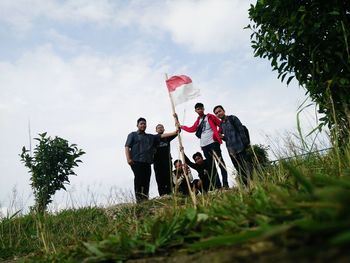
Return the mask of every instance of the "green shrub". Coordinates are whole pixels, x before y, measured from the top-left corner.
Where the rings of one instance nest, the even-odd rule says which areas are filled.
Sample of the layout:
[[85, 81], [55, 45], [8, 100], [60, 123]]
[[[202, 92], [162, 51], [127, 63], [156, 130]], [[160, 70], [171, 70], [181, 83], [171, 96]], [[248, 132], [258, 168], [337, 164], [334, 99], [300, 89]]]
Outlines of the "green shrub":
[[34, 191], [35, 203], [35, 210], [39, 212], [44, 212], [46, 209], [48, 204], [52, 201], [51, 197], [55, 194], [56, 191], [62, 189], [66, 190], [64, 184], [70, 183], [68, 176], [71, 175], [76, 175], [72, 169], [78, 166], [78, 163], [82, 161], [77, 159], [85, 153], [74, 144], [69, 145], [67, 140], [58, 137], [56, 136], [53, 140], [50, 136], [46, 137], [47, 133], [39, 134], [40, 138], [34, 138], [39, 141], [39, 143], [34, 150], [34, 158], [29, 154], [25, 147], [22, 147], [21, 160], [31, 173], [31, 185]]
[[350, 51], [349, 47], [350, 37], [350, 2], [342, 0], [331, 1], [287, 0], [258, 0], [255, 5], [251, 5], [249, 12], [251, 23], [248, 27], [252, 30], [251, 41], [255, 56], [265, 58], [271, 62], [271, 66], [277, 73], [282, 82], [286, 80], [287, 85], [295, 77], [299, 85], [304, 87], [312, 100], [318, 105], [319, 111], [322, 115], [320, 127], [327, 125], [332, 128], [333, 134], [343, 144], [348, 143], [350, 122], [349, 121], [350, 99]]

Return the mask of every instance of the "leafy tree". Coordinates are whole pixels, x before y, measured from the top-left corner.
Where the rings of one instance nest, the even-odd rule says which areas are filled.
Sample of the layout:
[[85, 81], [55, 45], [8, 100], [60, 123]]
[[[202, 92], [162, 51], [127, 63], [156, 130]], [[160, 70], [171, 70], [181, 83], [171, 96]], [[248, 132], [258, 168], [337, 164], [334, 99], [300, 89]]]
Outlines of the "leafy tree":
[[268, 152], [266, 151], [270, 148], [267, 146], [265, 146], [261, 144], [255, 144], [253, 145], [247, 149], [247, 158], [249, 161], [251, 163], [256, 167], [260, 166], [264, 166], [269, 164]]
[[289, 84], [294, 76], [301, 86], [305, 87], [310, 98], [319, 105], [319, 113], [322, 113], [320, 128], [326, 125], [334, 131], [339, 139], [344, 141], [348, 139], [349, 131], [350, 89], [350, 51], [349, 47], [350, 37], [350, 0], [282, 0], [258, 0], [255, 5], [251, 5], [249, 12], [251, 23], [248, 27], [252, 30], [251, 41], [255, 56], [265, 58], [271, 61], [272, 68], [278, 72], [278, 78]]
[[50, 137], [46, 137], [47, 133], [43, 133], [39, 134], [40, 138], [35, 138], [39, 143], [34, 150], [34, 156], [32, 157], [28, 152], [24, 146], [22, 149], [21, 160], [31, 173], [31, 185], [34, 191], [35, 203], [35, 210], [39, 212], [44, 212], [46, 209], [48, 204], [52, 202], [51, 198], [57, 190], [63, 189], [66, 190], [65, 185], [70, 182], [68, 176], [71, 175], [76, 175], [72, 169], [78, 166], [78, 163], [83, 161], [77, 159], [85, 153], [74, 144], [69, 145], [67, 140], [57, 137], [57, 136], [53, 139]]

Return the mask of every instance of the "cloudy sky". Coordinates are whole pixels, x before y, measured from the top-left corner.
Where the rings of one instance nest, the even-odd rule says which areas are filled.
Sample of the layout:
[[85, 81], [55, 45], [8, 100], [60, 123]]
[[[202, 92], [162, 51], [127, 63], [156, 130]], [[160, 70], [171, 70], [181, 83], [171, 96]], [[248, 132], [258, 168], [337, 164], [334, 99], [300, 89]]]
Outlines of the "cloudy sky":
[[[1, 173], [0, 196], [0, 207], [10, 207], [16, 197], [17, 206], [27, 207], [32, 204], [29, 174], [18, 156], [23, 146], [29, 147], [29, 122], [32, 137], [37, 137], [38, 133], [47, 132], [51, 136], [58, 136], [76, 144], [87, 153], [82, 157], [83, 162], [77, 170], [78, 177], [72, 177], [68, 192], [55, 197], [54, 203], [59, 206], [89, 203], [116, 202], [133, 192], [133, 175], [124, 157], [124, 144], [128, 133], [136, 129], [136, 120], [141, 116], [148, 120], [148, 132], [154, 132], [156, 124], [163, 123], [168, 132], [174, 129], [171, 108], [164, 82], [165, 72], [170, 75], [187, 74], [201, 91], [201, 96], [195, 101], [188, 102], [177, 108], [180, 119], [186, 125], [192, 124], [196, 117], [193, 106], [197, 101], [203, 102], [208, 113], [216, 104], [223, 104], [227, 113], [237, 115], [249, 128], [253, 143], [269, 144], [266, 137], [292, 130], [296, 125], [296, 110], [305, 97], [305, 91], [294, 83], [288, 86], [280, 82], [267, 61], [254, 57], [249, 41], [250, 31], [242, 29], [249, 23], [247, 8], [253, 0], [134, 1], [82, 0], [1, 0], [0, 5], [0, 168]], [[199, 142], [194, 135], [183, 133], [185, 150], [189, 154], [199, 150]], [[178, 157], [177, 142], [172, 147], [174, 159]], [[151, 196], [157, 195], [154, 181], [152, 181]], [[227, 156], [225, 161], [232, 167]]]

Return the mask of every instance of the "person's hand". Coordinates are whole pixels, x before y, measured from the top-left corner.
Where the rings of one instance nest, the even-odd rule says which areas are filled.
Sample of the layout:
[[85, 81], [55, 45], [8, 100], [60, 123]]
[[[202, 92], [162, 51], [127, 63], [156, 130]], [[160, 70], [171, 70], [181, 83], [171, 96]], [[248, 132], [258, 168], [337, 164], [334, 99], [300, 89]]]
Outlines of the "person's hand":
[[134, 163], [134, 162], [131, 158], [127, 160], [127, 161], [129, 165], [133, 165]]
[[175, 112], [173, 115], [175, 119], [175, 125], [176, 127], [180, 127], [180, 125], [177, 114]]
[[176, 125], [176, 132], [178, 135], [181, 131], [181, 127], [178, 125]]
[[224, 137], [224, 135], [220, 133], [219, 132], [219, 136], [222, 140]]

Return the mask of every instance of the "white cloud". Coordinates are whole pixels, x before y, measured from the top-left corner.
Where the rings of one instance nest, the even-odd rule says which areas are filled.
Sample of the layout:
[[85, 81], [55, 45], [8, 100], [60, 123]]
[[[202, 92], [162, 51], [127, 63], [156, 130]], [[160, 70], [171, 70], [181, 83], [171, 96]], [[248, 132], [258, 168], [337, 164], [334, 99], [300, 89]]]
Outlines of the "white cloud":
[[103, 26], [108, 24], [113, 18], [113, 13], [117, 6], [116, 4], [112, 4], [106, 0], [95, 1], [89, 0], [70, 0], [66, 1], [46, 0], [47, 1], [39, 0], [30, 0], [32, 1], [22, 0], [12, 1], [8, 0], [0, 1], [0, 19], [11, 25], [18, 30], [25, 31], [32, 29], [38, 19], [45, 19], [67, 23], [74, 22], [91, 23], [95, 23]]
[[120, 7], [119, 5], [123, 2], [119, 2], [104, 0], [95, 1], [93, 0], [68, 0], [63, 2], [51, 0], [49, 5], [47, 5], [47, 10], [42, 15], [51, 20], [58, 21], [64, 23], [68, 23], [83, 24], [87, 23], [102, 27], [108, 27], [112, 24], [115, 19], [116, 13]]
[[[96, 181], [104, 182], [105, 186], [118, 185], [125, 186], [125, 178], [128, 178], [128, 187], [132, 188], [132, 178], [130, 169], [126, 163], [123, 149], [126, 137], [129, 132], [136, 129], [136, 119], [142, 115], [149, 120], [150, 132], [160, 119], [168, 119], [168, 123], [172, 121], [171, 113], [163, 114], [168, 108], [167, 96], [163, 76], [163, 67], [157, 68], [151, 68], [152, 59], [142, 54], [126, 54], [115, 57], [100, 56], [96, 54], [81, 54], [67, 61], [61, 59], [48, 44], [34, 50], [28, 51], [14, 63], [0, 63], [1, 72], [0, 81], [1, 93], [0, 104], [5, 110], [1, 112], [0, 164], [7, 178], [7, 184], [12, 185], [17, 184], [25, 189], [29, 189], [29, 176], [26, 170], [20, 162], [18, 155], [23, 145], [28, 145], [28, 119], [30, 119], [33, 137], [46, 130], [51, 137], [56, 135], [67, 139], [76, 144], [87, 152], [77, 178], [73, 178], [72, 182], [77, 183], [82, 180], [92, 184]], [[2, 184], [0, 192], [4, 193], [8, 186]]]
[[248, 1], [230, 0], [223, 0], [219, 1], [209, 0], [203, 1], [178, 1], [170, 2], [168, 9], [168, 13], [163, 16], [164, 22], [162, 27], [171, 33], [173, 40], [177, 43], [189, 46], [192, 51], [199, 52], [223, 52], [236, 49], [242, 46], [242, 43], [247, 43], [246, 39], [247, 35], [243, 29], [248, 23], [247, 13]]
[[78, 40], [67, 36], [60, 33], [56, 30], [52, 28], [51, 28], [47, 30], [45, 34], [47, 38], [51, 43], [55, 43], [55, 47], [63, 51], [70, 52], [75, 52], [86, 49], [86, 50], [90, 49], [88, 47], [84, 47]]
[[175, 43], [183, 45], [193, 52], [223, 52], [235, 50], [242, 47], [248, 43], [250, 32], [243, 29], [249, 22], [247, 10], [251, 1], [239, 0], [220, 0], [182, 1], [151, 2], [147, 6], [136, 4], [138, 5], [131, 4], [120, 12], [123, 22], [120, 24], [127, 25], [136, 24], [145, 32], [151, 34], [155, 34], [159, 31], [169, 34]]
[[38, 15], [42, 12], [41, 8], [38, 9], [35, 1], [30, 2], [28, 1], [17, 1], [5, 0], [0, 2], [0, 20], [4, 21], [4, 22], [9, 24], [18, 30], [23, 31], [28, 30], [32, 28], [32, 19]]
[[[144, 33], [156, 36], [162, 33], [169, 34], [174, 42], [185, 46], [192, 52], [222, 52], [236, 50], [249, 42], [249, 32], [242, 28], [248, 24], [247, 11], [250, 1], [240, 0], [169, 1], [157, 1], [147, 2], [133, 1], [125, 3], [121, 2], [111, 2], [106, 0], [96, 1], [89, 0], [69, 1], [42, 1], [38, 0], [22, 1], [0, 1], [0, 20], [10, 24], [16, 29], [24, 32], [29, 30], [43, 19], [68, 25], [72, 23], [77, 24], [83, 24], [87, 23], [96, 26], [107, 28], [122, 28], [137, 25]], [[64, 41], [63, 36], [51, 30], [51, 35]]]

